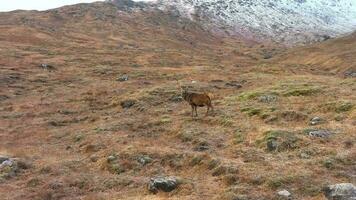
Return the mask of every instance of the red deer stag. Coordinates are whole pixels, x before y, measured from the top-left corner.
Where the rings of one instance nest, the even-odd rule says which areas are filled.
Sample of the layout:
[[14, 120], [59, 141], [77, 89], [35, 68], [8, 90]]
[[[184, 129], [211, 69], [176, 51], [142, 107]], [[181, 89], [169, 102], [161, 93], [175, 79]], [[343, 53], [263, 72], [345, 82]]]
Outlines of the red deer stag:
[[192, 111], [192, 117], [194, 117], [194, 110], [196, 118], [198, 115], [197, 111], [197, 107], [202, 107], [207, 106], [207, 108], [206, 117], [209, 113], [210, 108], [211, 109], [213, 113], [214, 109], [211, 100], [210, 96], [206, 93], [200, 93], [190, 92], [186, 90], [188, 89], [183, 88], [178, 80], [177, 79], [178, 85], [179, 83], [182, 98], [191, 105]]

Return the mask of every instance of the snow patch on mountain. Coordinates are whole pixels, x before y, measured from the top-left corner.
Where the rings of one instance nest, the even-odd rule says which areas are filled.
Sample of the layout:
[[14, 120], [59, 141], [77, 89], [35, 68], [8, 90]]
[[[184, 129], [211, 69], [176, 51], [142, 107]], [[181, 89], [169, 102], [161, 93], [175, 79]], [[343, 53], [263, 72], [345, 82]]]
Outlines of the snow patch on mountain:
[[271, 40], [288, 44], [305, 43], [323, 40], [333, 37], [337, 37], [351, 32], [356, 30], [356, 0], [158, 0], [157, 3], [160, 9], [178, 11], [180, 15], [194, 20], [198, 20], [204, 23], [209, 29], [231, 35], [239, 35], [248, 38], [262, 41]]

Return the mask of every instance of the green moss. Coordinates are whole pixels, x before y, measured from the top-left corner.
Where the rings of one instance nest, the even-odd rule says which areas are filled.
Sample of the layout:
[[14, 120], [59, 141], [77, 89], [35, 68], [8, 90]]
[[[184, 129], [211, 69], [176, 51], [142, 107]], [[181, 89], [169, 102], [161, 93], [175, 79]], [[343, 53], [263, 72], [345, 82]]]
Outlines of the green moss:
[[257, 98], [258, 96], [263, 95], [259, 92], [255, 91], [250, 91], [252, 92], [245, 92], [239, 95], [238, 98], [239, 101], [245, 101]]
[[247, 108], [243, 108], [242, 107], [241, 112], [247, 113], [246, 114], [251, 117], [256, 115], [260, 115], [262, 111], [263, 110], [259, 108], [245, 107]]
[[264, 133], [264, 137], [261, 139], [256, 141], [256, 144], [262, 147], [267, 147], [268, 150], [272, 151], [272, 149], [279, 152], [282, 151], [295, 149], [299, 147], [299, 143], [298, 143], [300, 140], [294, 133], [286, 131], [280, 130], [272, 130]]
[[352, 110], [352, 109], [354, 105], [352, 103], [348, 102], [343, 102], [342, 104], [337, 106], [335, 109], [336, 112], [339, 113], [343, 112], [347, 112], [351, 110]]
[[321, 90], [320, 88], [310, 87], [301, 87], [299, 88], [293, 88], [289, 89], [282, 94], [285, 96], [311, 96], [320, 92], [321, 92]]

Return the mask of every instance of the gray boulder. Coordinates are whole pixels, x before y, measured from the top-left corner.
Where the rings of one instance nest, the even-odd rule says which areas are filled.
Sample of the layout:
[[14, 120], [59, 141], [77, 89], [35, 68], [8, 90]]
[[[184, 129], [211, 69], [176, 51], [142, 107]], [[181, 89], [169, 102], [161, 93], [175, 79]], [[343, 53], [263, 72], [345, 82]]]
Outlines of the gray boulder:
[[271, 103], [277, 101], [277, 96], [273, 95], [263, 95], [259, 97], [258, 96], [258, 101], [264, 103]]
[[325, 197], [329, 200], [356, 200], [356, 188], [353, 184], [349, 183], [339, 183], [341, 184], [330, 185], [325, 188], [324, 189], [324, 193]]
[[128, 81], [129, 80], [129, 76], [127, 75], [123, 75], [121, 76], [116, 80], [120, 82]]
[[286, 190], [282, 190], [277, 192], [278, 196], [282, 198], [283, 199], [291, 199], [291, 195], [292, 196], [290, 192]]
[[159, 191], [170, 192], [177, 188], [179, 184], [177, 179], [174, 177], [158, 177], [154, 178], [151, 178], [148, 184], [148, 190], [153, 193], [157, 193]]
[[334, 132], [327, 130], [312, 130], [314, 131], [309, 131], [308, 135], [312, 137], [326, 138], [329, 137], [334, 134]]
[[130, 108], [136, 104], [136, 101], [134, 100], [125, 100], [120, 103], [121, 107], [126, 109]]
[[145, 165], [152, 162], [152, 158], [146, 155], [141, 155], [143, 156], [139, 156], [137, 160], [140, 164], [144, 166]]
[[314, 117], [310, 120], [309, 124], [312, 125], [317, 125], [321, 124], [325, 122], [325, 120], [319, 117]]
[[9, 160], [9, 157], [4, 155], [0, 155], [0, 164], [7, 160]]

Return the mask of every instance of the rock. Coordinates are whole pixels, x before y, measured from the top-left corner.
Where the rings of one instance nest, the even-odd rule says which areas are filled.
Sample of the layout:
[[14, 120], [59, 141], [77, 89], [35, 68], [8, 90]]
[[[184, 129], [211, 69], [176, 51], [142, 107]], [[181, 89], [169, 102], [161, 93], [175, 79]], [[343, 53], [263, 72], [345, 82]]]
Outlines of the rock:
[[263, 95], [259, 97], [258, 100], [259, 101], [264, 103], [268, 103], [275, 102], [277, 100], [277, 96], [271, 95]]
[[125, 75], [120, 76], [120, 77], [116, 80], [121, 82], [128, 81], [129, 80], [129, 76], [125, 74]]
[[329, 137], [334, 134], [334, 133], [328, 130], [312, 130], [314, 131], [309, 131], [308, 135], [312, 137], [317, 137], [324, 138]]
[[232, 87], [236, 89], [242, 88], [242, 85], [236, 81], [233, 81], [226, 83], [225, 86]]
[[349, 77], [353, 78], [356, 77], [356, 70], [350, 69], [348, 70], [344, 73], [345, 77]]
[[138, 162], [144, 166], [145, 165], [152, 162], [152, 158], [146, 155], [142, 155], [144, 156], [139, 156], [137, 160]]
[[183, 99], [181, 95], [173, 95], [169, 100], [173, 102], [179, 102], [183, 101]]
[[50, 71], [55, 70], [55, 69], [52, 65], [46, 64], [40, 64], [40, 67], [45, 70], [49, 70]]
[[267, 150], [270, 151], [276, 151], [278, 147], [278, 143], [275, 139], [271, 139], [267, 141]]
[[353, 184], [349, 183], [339, 183], [341, 184], [330, 185], [323, 189], [324, 193], [324, 194], [328, 200], [356, 200], [356, 188]]
[[204, 151], [209, 150], [209, 144], [206, 142], [201, 142], [193, 149], [196, 151]]
[[0, 168], [4, 168], [8, 166], [9, 167], [11, 167], [15, 165], [15, 162], [11, 159], [3, 161], [0, 165]]
[[159, 191], [170, 192], [177, 188], [177, 187], [179, 184], [176, 178], [174, 177], [157, 177], [155, 178], [151, 178], [148, 184], [148, 190], [153, 193], [157, 193]]
[[281, 190], [283, 191], [279, 191], [277, 194], [281, 197], [283, 197], [283, 199], [290, 199], [291, 197], [291, 193], [290, 192], [286, 190]]
[[0, 164], [9, 159], [9, 157], [8, 156], [0, 155]]
[[126, 108], [126, 109], [130, 108], [137, 103], [136, 102], [135, 100], [125, 100], [120, 103], [120, 104], [122, 108]]
[[99, 159], [99, 157], [95, 155], [94, 155], [90, 156], [91, 163], [92, 162], [97, 162]]
[[108, 155], [107, 162], [110, 162], [108, 163], [115, 161], [117, 159], [116, 156], [112, 155], [110, 155], [109, 157]]
[[300, 158], [305, 159], [310, 159], [310, 155], [309, 155], [306, 153], [301, 153], [299, 156]]
[[317, 125], [321, 124], [325, 122], [325, 120], [319, 117], [313, 117], [310, 121], [310, 123], [308, 124], [313, 125]]

